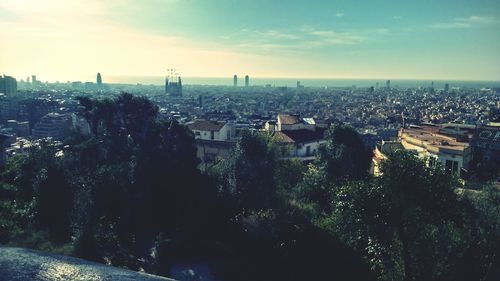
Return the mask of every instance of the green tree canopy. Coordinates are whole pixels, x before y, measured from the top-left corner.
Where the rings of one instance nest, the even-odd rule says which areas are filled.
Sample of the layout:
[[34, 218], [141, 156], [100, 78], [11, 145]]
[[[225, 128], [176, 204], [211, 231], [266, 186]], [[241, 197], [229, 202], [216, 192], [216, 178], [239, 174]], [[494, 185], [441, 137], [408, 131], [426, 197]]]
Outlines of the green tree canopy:
[[348, 183], [339, 188], [333, 201], [333, 213], [329, 225], [345, 241], [364, 254], [378, 272], [381, 279], [388, 280], [457, 280], [461, 279], [459, 264], [467, 247], [469, 236], [465, 226], [464, 213], [454, 191], [460, 185], [440, 167], [430, 167], [411, 153], [403, 151], [396, 153], [382, 165], [383, 176], [370, 182]]
[[327, 130], [326, 135], [327, 144], [319, 149], [319, 163], [325, 166], [325, 170], [329, 179], [332, 180], [338, 180], [342, 179], [349, 180], [354, 180], [366, 178], [371, 162], [371, 152], [366, 149], [358, 133], [351, 127], [344, 125], [338, 125]]
[[270, 137], [264, 134], [254, 133], [245, 130], [238, 142], [236, 148], [229, 159], [221, 163], [217, 168], [223, 193], [234, 201], [238, 209], [252, 209], [256, 210], [260, 209], [271, 208], [275, 202], [277, 187], [275, 180], [279, 154], [278, 148]]

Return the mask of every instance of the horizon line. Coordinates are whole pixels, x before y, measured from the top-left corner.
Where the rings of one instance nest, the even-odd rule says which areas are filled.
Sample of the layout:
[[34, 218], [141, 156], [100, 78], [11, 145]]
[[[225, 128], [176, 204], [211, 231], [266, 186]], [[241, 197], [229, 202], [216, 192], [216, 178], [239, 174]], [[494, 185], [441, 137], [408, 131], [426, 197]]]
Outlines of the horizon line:
[[[442, 82], [446, 81], [453, 82], [453, 81], [460, 82], [493, 82], [500, 83], [500, 79], [495, 80], [491, 79], [473, 79], [465, 78], [467, 79], [454, 78], [450, 79], [442, 78], [416, 78], [398, 77], [394, 78], [388, 77], [383, 78], [381, 77], [343, 77], [321, 76], [317, 77], [305, 76], [302, 77], [298, 76], [251, 76], [250, 74], [237, 75], [243, 79], [247, 75], [252, 79], [271, 79], [302, 80], [348, 80], [361, 81], [376, 80], [385, 81], [389, 80], [394, 81], [435, 81]], [[129, 77], [132, 78], [164, 78], [169, 75], [145, 75], [123, 74], [112, 74], [108, 75], [101, 72], [97, 72], [94, 74], [86, 74], [81, 76], [92, 77], [100, 73], [105, 81], [105, 77], [120, 78], [118, 77], [125, 78]], [[231, 82], [235, 74], [225, 76], [210, 76], [188, 75], [187, 76], [179, 75], [182, 78], [193, 78], [216, 79], [227, 79]], [[92, 82], [94, 81], [74, 80], [70, 80], [64, 79], [65, 81], [50, 79], [43, 79], [38, 81], [46, 80], [44, 82], [54, 83], [59, 82], [59, 83], [74, 82]], [[125, 84], [127, 83], [108, 82], [107, 84]], [[32, 74], [25, 76], [31, 78], [32, 75], [38, 76], [38, 74]], [[17, 79], [18, 76], [11, 75]], [[11, 76], [6, 74], [2, 75]], [[128, 83], [134, 83], [133, 81]], [[140, 84], [140, 82], [134, 82]], [[21, 78], [20, 80], [25, 80]], [[157, 85], [163, 84], [161, 83]]]

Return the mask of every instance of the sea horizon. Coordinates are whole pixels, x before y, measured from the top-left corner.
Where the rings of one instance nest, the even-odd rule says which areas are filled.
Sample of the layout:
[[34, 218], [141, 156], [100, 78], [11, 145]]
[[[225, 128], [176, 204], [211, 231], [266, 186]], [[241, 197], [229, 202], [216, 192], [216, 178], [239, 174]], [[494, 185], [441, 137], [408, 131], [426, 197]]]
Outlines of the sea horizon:
[[[424, 87], [431, 87], [434, 81], [434, 88], [444, 88], [445, 84], [449, 84], [450, 88], [457, 87], [462, 88], [466, 87], [477, 88], [495, 88], [500, 87], [500, 80], [496, 81], [480, 80], [452, 80], [438, 79], [434, 80], [430, 79], [401, 79], [345, 78], [325, 78], [275, 77], [250, 77], [250, 86], [261, 86], [270, 85], [274, 87], [296, 87], [299, 80], [301, 86], [308, 87], [369, 87], [374, 86], [385, 87], [387, 79], [391, 81], [391, 87], [413, 88]], [[134, 85], [138, 84], [163, 86], [165, 82], [165, 76], [155, 76], [103, 75], [103, 82], [110, 84], [127, 84]], [[181, 76], [184, 85], [223, 86], [233, 86], [233, 77], [210, 77], [188, 76]], [[245, 80], [244, 76], [238, 76], [238, 86], [245, 86]], [[89, 81], [93, 81], [96, 77], [86, 76], [84, 82]]]

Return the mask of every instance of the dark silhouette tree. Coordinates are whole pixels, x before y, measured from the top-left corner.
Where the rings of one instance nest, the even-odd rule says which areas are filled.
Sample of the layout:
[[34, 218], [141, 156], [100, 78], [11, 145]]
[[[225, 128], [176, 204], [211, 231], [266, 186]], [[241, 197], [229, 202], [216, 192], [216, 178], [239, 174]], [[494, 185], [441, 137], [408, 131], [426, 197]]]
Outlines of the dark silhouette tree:
[[338, 125], [327, 130], [325, 137], [328, 143], [324, 146], [320, 147], [319, 154], [319, 161], [320, 165], [324, 165], [328, 179], [333, 180], [356, 180], [365, 178], [367, 176], [371, 161], [371, 152], [367, 151], [358, 133], [351, 127], [344, 125]]
[[260, 209], [271, 208], [275, 202], [276, 196], [276, 186], [275, 178], [279, 153], [278, 149], [269, 136], [263, 134], [253, 133], [248, 131], [243, 133], [234, 152], [228, 160], [222, 163], [218, 168], [220, 170], [221, 188], [226, 195], [234, 200], [239, 209], [251, 209], [256, 210]]

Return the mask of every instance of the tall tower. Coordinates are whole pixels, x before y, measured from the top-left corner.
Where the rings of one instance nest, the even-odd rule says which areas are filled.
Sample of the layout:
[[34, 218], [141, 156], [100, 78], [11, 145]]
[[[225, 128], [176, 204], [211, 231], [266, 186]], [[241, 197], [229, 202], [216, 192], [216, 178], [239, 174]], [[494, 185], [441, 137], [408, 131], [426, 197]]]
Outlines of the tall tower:
[[4, 77], [0, 76], [0, 93], [3, 93], [7, 95], [8, 96], [13, 95], [17, 93], [17, 80], [13, 77], [4, 75], [2, 76]]
[[233, 76], [233, 86], [236, 87], [238, 86], [238, 78], [236, 74]]
[[249, 79], [250, 79], [249, 75], [246, 75], [245, 78], [245, 87], [249, 87], [249, 81], [250, 83]]
[[96, 82], [98, 88], [100, 88], [102, 85], [102, 78], [100, 73], [97, 73]]
[[183, 92], [183, 90], [182, 81], [180, 76], [178, 76], [178, 95], [181, 96], [182, 96]]
[[450, 84], [446, 83], [444, 88], [444, 92], [448, 93], [449, 91], [449, 85]]
[[390, 84], [391, 82], [392, 81], [388, 80], [386, 82], [386, 87], [389, 91], [391, 88]]

